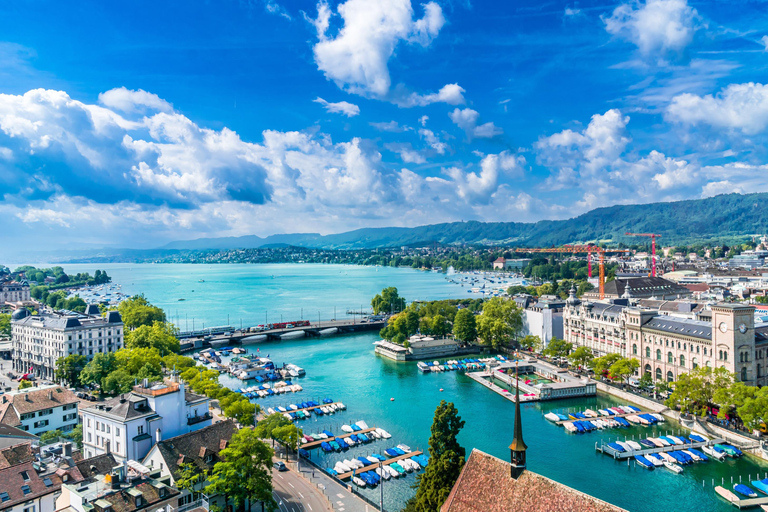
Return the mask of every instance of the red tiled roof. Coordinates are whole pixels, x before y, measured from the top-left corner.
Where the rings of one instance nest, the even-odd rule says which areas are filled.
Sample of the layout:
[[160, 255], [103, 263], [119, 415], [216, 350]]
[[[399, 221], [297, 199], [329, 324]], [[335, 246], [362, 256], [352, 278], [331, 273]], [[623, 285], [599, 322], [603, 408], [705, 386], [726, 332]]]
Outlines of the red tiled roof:
[[686, 284], [685, 287], [691, 291], [694, 292], [705, 292], [709, 290], [710, 288], [708, 284], [704, 283], [694, 283], [690, 284]]
[[439, 512], [605, 512], [627, 512], [620, 508], [590, 496], [564, 485], [527, 470], [517, 480], [511, 479], [509, 463], [478, 450], [474, 448], [449, 496]]
[[0, 450], [0, 469], [2, 469], [19, 464], [35, 461], [31, 446], [31, 442], [27, 441], [16, 445]]
[[8, 501], [0, 502], [0, 511], [12, 509], [15, 505], [49, 494], [59, 491], [62, 482], [61, 477], [56, 474], [48, 475], [44, 477], [39, 476], [30, 462], [13, 466], [0, 470], [0, 482], [2, 482], [0, 492], [7, 492], [10, 498]]

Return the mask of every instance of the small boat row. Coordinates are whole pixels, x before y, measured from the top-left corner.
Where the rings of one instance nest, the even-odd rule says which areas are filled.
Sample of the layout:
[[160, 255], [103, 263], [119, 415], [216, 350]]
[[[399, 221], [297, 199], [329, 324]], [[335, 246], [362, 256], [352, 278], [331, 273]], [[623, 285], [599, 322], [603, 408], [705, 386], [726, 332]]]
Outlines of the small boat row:
[[455, 360], [451, 360], [443, 362], [436, 361], [430, 362], [418, 362], [417, 367], [424, 373], [451, 371], [457, 371], [480, 370], [485, 369], [486, 365], [487, 364], [475, 358], [465, 358], [467, 359]]
[[[683, 446], [706, 441], [708, 440], [701, 436], [692, 433], [688, 439], [682, 436], [665, 435], [654, 438], [639, 439], [635, 441], [626, 440], [607, 443], [607, 445], [616, 451], [621, 453], [625, 452], [629, 453], [648, 449], [661, 448], [673, 446]], [[710, 447], [705, 446], [703, 449], [705, 453], [709, 454]], [[700, 452], [695, 453], [704, 456]], [[730, 446], [733, 450], [738, 450]], [[720, 457], [715, 457], [720, 460]]]
[[302, 386], [294, 384], [290, 381], [280, 381], [271, 386], [268, 382], [262, 385], [245, 388], [241, 388], [237, 391], [250, 399], [255, 398], [264, 398], [269, 396], [291, 392], [299, 392], [303, 390]]
[[[360, 487], [374, 487], [380, 483], [381, 479], [388, 480], [393, 477], [398, 478], [407, 474], [413, 471], [417, 471], [428, 464], [428, 459], [422, 455], [418, 455], [409, 458], [405, 458], [362, 473], [357, 473], [352, 476], [353, 483]], [[389, 459], [381, 455], [375, 453], [367, 457], [358, 457], [354, 459], [347, 459], [337, 462], [333, 468], [327, 468], [328, 473], [335, 476], [346, 473], [353, 472], [380, 462], [385, 462]]]
[[334, 412], [346, 410], [346, 406], [342, 402], [332, 403], [322, 406], [315, 401], [309, 401], [296, 404], [292, 404], [287, 407], [280, 406], [273, 408], [268, 408], [267, 411], [269, 414], [280, 413], [290, 420], [303, 419], [310, 417], [313, 412], [318, 416], [336, 413]]
[[[353, 446], [360, 444], [366, 444], [382, 437], [374, 431], [371, 431], [366, 434], [352, 434], [343, 438], [336, 438], [330, 441], [322, 441], [321, 446], [322, 450], [328, 453], [341, 451]], [[305, 436], [304, 441], [307, 442], [307, 436]], [[328, 433], [324, 430], [324, 434]]]
[[[545, 418], [553, 422], [572, 420], [582, 420], [594, 418], [607, 418], [619, 415], [634, 415], [642, 410], [632, 405], [625, 405], [597, 410], [588, 409], [582, 412], [572, 412], [567, 414], [552, 412], [545, 414]], [[651, 418], [646, 418], [646, 422], [653, 418], [657, 422], [664, 421], [661, 415], [651, 413], [647, 413], [637, 416], [650, 416]], [[639, 420], [634, 423], [643, 423]]]
[[639, 466], [649, 469], [653, 469], [656, 467], [663, 466], [676, 473], [680, 473], [684, 470], [682, 466], [698, 462], [704, 462], [709, 459], [705, 454], [695, 449], [688, 449], [686, 450], [679, 450], [641, 455], [635, 455], [634, 458]]
[[563, 423], [562, 426], [568, 431], [574, 433], [585, 433], [600, 429], [620, 427], [627, 427], [631, 425], [623, 418], [620, 417], [616, 418], [597, 419], [587, 420], [579, 420]]

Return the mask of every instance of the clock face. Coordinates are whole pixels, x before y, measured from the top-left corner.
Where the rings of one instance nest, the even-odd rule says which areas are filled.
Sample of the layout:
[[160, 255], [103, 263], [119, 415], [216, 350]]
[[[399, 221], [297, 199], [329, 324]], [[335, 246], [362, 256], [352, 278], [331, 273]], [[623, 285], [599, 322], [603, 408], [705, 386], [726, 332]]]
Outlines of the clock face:
[[743, 323], [742, 322], [739, 326], [739, 330], [742, 334], [746, 333], [747, 329], [747, 326]]
[[725, 322], [721, 322], [719, 325], [719, 330], [724, 333], [727, 332], [727, 326]]

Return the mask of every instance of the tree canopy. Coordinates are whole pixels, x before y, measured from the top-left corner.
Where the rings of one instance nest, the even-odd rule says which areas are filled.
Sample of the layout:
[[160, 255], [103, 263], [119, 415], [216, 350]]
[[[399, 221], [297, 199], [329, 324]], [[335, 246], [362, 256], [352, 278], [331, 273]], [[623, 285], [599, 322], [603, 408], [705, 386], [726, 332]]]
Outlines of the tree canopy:
[[456, 339], [467, 342], [474, 342], [477, 338], [477, 328], [475, 316], [471, 310], [464, 308], [457, 311], [453, 323], [453, 332]]
[[593, 355], [592, 350], [587, 347], [583, 346], [578, 348], [568, 355], [570, 362], [574, 365], [578, 367], [587, 368], [592, 362], [594, 358], [594, 353]]
[[166, 322], [166, 316], [162, 309], [155, 306], [151, 305], [143, 295], [136, 295], [120, 303], [118, 310], [120, 313], [124, 324], [127, 329], [134, 329], [143, 326], [150, 326], [157, 322]]
[[406, 302], [405, 298], [399, 296], [398, 291], [396, 287], [388, 287], [383, 289], [381, 293], [376, 295], [371, 301], [371, 305], [375, 314], [381, 314], [383, 313], [390, 314], [404, 310]]
[[65, 382], [70, 385], [76, 385], [80, 383], [80, 374], [87, 364], [88, 360], [86, 356], [82, 355], [72, 354], [65, 357], [59, 358], [56, 362], [54, 376], [55, 380], [59, 382]]
[[482, 343], [496, 349], [508, 345], [512, 339], [518, 335], [522, 329], [523, 325], [523, 314], [515, 302], [498, 297], [494, 297], [483, 304], [482, 312], [477, 319], [477, 329], [479, 337]]
[[151, 325], [141, 325], [131, 331], [125, 331], [125, 347], [130, 349], [139, 348], [154, 348], [163, 356], [169, 354], [178, 353], [180, 346], [177, 336], [179, 331], [173, 324], [155, 320]]
[[553, 337], [549, 342], [546, 347], [541, 353], [549, 357], [567, 357], [570, 353], [573, 347], [573, 344], [562, 339], [561, 338]]
[[702, 416], [706, 415], [708, 406], [714, 402], [714, 396], [717, 389], [729, 388], [734, 381], [734, 374], [722, 367], [714, 368], [704, 366], [696, 368], [688, 372], [679, 375], [670, 396], [664, 403], [671, 408], [680, 408], [681, 412]]

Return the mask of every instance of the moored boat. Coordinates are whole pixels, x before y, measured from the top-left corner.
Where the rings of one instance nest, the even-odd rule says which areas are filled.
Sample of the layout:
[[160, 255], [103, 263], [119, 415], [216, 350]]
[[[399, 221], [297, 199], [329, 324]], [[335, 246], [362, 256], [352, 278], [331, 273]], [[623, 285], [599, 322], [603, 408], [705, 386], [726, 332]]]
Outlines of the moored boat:
[[743, 484], [734, 484], [733, 488], [736, 492], [745, 496], [749, 498], [757, 498], [758, 494], [753, 490], [749, 487]]
[[652, 469], [654, 468], [654, 464], [645, 457], [641, 455], [635, 455], [634, 458], [637, 464], [638, 464], [643, 467], [648, 469]]
[[666, 461], [663, 463], [666, 468], [675, 473], [678, 474], [683, 472], [683, 467], [673, 462]]

